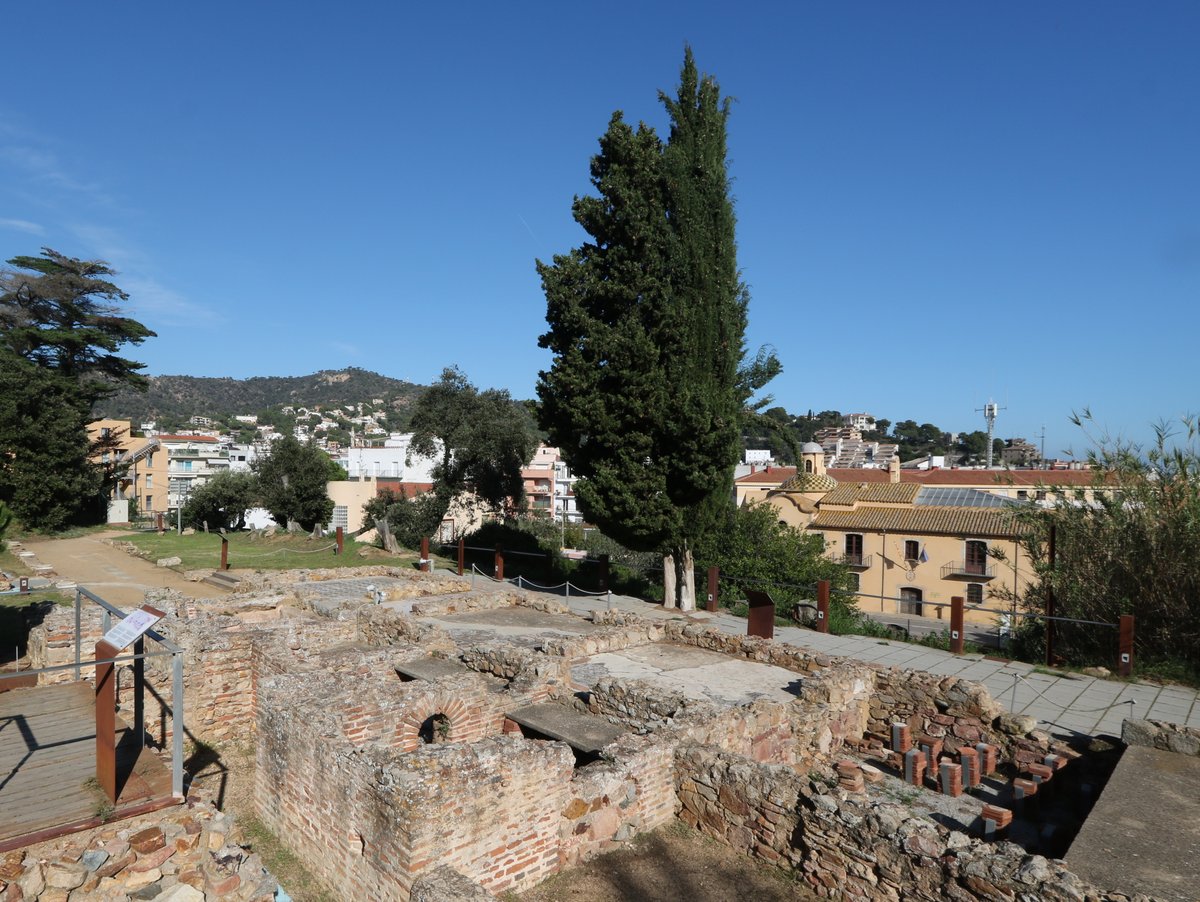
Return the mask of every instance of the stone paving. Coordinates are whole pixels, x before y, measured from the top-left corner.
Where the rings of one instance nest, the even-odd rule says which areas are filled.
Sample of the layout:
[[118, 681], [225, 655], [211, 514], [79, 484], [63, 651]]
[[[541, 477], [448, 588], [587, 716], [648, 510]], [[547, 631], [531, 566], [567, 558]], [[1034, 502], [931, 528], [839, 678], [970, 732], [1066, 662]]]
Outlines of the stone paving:
[[[1058, 735], [1082, 734], [1120, 736], [1122, 721], [1127, 718], [1162, 720], [1200, 728], [1200, 704], [1197, 691], [1184, 687], [1100, 679], [1070, 672], [1052, 671], [1026, 663], [995, 660], [976, 654], [957, 656], [948, 652], [898, 641], [851, 636], [833, 636], [798, 627], [776, 628], [776, 640], [817, 652], [887, 665], [961, 677], [983, 683], [1009, 712], [1036, 717], [1041, 728]], [[675, 617], [683, 615], [634, 598], [613, 595], [610, 603], [606, 598], [572, 598], [567, 601], [573, 611], [582, 614], [611, 606], [652, 618]], [[692, 612], [691, 618], [733, 634], [745, 634], [746, 620], [724, 613]]]

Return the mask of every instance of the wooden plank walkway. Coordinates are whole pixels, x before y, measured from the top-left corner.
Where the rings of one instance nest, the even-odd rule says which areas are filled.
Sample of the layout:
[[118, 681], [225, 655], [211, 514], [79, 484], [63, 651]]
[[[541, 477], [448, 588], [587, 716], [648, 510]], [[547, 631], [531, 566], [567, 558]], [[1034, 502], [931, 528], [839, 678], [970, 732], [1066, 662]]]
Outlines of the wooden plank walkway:
[[61, 828], [90, 821], [107, 812], [109, 819], [118, 819], [140, 809], [172, 801], [170, 772], [152, 750], [142, 749], [137, 733], [118, 719], [117, 747], [118, 799], [115, 810], [107, 811], [105, 795], [95, 784], [95, 701], [92, 683], [79, 682], [14, 690], [0, 694], [0, 849], [11, 847], [20, 838], [46, 832], [57, 833]]

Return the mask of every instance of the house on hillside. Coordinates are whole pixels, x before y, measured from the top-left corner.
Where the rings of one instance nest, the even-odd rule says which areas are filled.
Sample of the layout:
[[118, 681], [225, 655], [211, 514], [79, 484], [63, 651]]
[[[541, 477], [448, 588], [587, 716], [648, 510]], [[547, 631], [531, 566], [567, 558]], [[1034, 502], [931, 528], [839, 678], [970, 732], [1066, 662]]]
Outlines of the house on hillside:
[[100, 445], [95, 462], [114, 466], [118, 474], [112, 501], [131, 503], [110, 505], [109, 522], [118, 523], [130, 522], [135, 512], [139, 515], [152, 515], [167, 511], [168, 469], [168, 456], [157, 438], [134, 435], [129, 420], [101, 419], [88, 424], [89, 438], [93, 446]]

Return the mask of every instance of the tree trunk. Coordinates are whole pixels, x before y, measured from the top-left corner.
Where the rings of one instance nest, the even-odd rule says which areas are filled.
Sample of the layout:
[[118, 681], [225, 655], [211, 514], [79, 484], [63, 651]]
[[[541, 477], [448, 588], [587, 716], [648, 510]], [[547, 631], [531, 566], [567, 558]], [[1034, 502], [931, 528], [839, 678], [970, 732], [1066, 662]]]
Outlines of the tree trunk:
[[675, 608], [677, 604], [676, 595], [676, 570], [674, 557], [668, 554], [663, 556], [663, 579], [664, 583], [663, 594], [663, 599], [664, 608]]
[[386, 518], [375, 519], [375, 527], [380, 537], [383, 548], [390, 553], [394, 554], [398, 553], [399, 549], [395, 538], [391, 533], [388, 521]]
[[695, 578], [693, 554], [691, 548], [687, 546], [680, 557], [680, 565], [682, 572], [679, 584], [680, 595], [679, 600], [679, 607], [681, 611], [693, 611], [695, 607]]

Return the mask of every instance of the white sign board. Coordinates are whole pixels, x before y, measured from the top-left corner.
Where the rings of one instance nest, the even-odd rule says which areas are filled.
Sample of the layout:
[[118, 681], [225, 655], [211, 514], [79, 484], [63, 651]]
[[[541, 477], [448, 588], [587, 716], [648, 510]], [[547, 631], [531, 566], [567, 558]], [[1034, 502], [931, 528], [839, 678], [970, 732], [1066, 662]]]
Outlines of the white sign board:
[[164, 613], [148, 606], [143, 607], [130, 613], [107, 633], [103, 636], [103, 641], [107, 642], [119, 651], [125, 648], [144, 633], [165, 616]]

